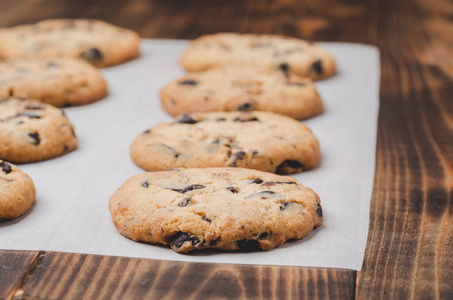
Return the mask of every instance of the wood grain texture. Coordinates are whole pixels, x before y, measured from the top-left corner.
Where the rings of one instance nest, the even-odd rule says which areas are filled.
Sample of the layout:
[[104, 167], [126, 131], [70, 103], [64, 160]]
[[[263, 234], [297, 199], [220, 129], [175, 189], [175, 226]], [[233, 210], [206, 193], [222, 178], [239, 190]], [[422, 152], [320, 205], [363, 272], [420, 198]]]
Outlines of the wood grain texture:
[[446, 0], [303, 0], [239, 0], [223, 1], [207, 0], [179, 1], [175, 0], [91, 1], [28, 0], [18, 1], [0, 0], [0, 26], [8, 26], [39, 21], [46, 18], [65, 17], [96, 18], [135, 30], [146, 38], [194, 38], [203, 34], [224, 31], [262, 33], [275, 33], [315, 40], [357, 42], [375, 45], [380, 48], [382, 72], [375, 181], [371, 206], [369, 237], [362, 272], [342, 270], [254, 266], [210, 265], [61, 253], [45, 253], [37, 260], [20, 286], [23, 296], [33, 298], [54, 298], [83, 296], [87, 298], [200, 298], [206, 298], [215, 295], [231, 299], [245, 298], [366, 299], [453, 299], [453, 224], [451, 219], [453, 192], [453, 57], [453, 4]]
[[38, 255], [39, 251], [20, 251], [0, 250], [0, 299], [5, 299], [9, 297], [15, 293], [17, 288], [21, 283], [21, 282], [26, 275], [29, 269], [33, 264]]
[[355, 272], [347, 270], [264, 266], [251, 266], [216, 264], [189, 263], [117, 257], [49, 252], [42, 252], [19, 288], [22, 297], [34, 299], [144, 299], [208, 299], [216, 297], [222, 299], [351, 299], [354, 295]]

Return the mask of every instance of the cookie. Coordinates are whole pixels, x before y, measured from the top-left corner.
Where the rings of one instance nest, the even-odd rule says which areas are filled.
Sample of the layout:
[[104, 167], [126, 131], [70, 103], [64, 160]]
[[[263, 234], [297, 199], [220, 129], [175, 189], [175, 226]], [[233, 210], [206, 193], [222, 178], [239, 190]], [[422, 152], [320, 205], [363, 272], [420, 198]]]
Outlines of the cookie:
[[0, 101], [0, 158], [15, 163], [25, 163], [39, 161], [59, 156], [67, 153], [77, 148], [77, 140], [75, 136], [73, 126], [68, 120], [62, 110], [41, 102], [30, 100], [9, 99]]
[[212, 35], [205, 35], [193, 41], [183, 55], [181, 61], [183, 68], [190, 72], [196, 72], [201, 71], [215, 67], [227, 65], [251, 65], [283, 70], [285, 72], [291, 72], [303, 77], [309, 77], [315, 80], [329, 77], [335, 74], [336, 70], [335, 62], [331, 54], [314, 43], [295, 38], [273, 35], [260, 35], [228, 33], [220, 33]]
[[323, 109], [322, 101], [312, 81], [308, 78], [304, 78], [285, 72], [248, 66], [225, 66], [198, 73], [189, 74], [173, 81], [163, 88], [160, 93], [163, 108], [172, 116], [201, 111], [251, 111], [255, 110], [270, 111], [297, 119], [305, 119], [322, 113]]
[[23, 214], [28, 210], [35, 200], [36, 194], [36, 190], [32, 179], [24, 172], [20, 170], [17, 166], [2, 160], [0, 160], [0, 218], [12, 219], [18, 217]]
[[75, 19], [50, 19], [31, 25], [24, 25], [8, 28], [0, 29], [0, 57], [7, 58], [49, 58], [64, 57], [84, 59], [91, 64], [97, 67], [106, 67], [116, 65], [137, 57], [139, 54], [139, 36], [134, 32], [97, 20]]
[[6, 99], [12, 97], [34, 99], [50, 104], [57, 107], [64, 107], [76, 105], [82, 105], [96, 101], [106, 96], [107, 92], [107, 85], [98, 69], [81, 60], [71, 59], [9, 59], [0, 61], [0, 99]]
[[129, 178], [115, 193], [110, 199], [110, 209], [113, 221], [119, 233], [133, 240], [156, 244], [170, 245], [174, 251], [183, 253], [206, 248], [247, 251], [269, 250], [291, 239], [300, 239], [322, 224], [322, 210], [319, 197], [312, 189], [303, 186], [294, 178], [253, 170], [237, 168], [206, 168], [143, 173]]
[[317, 140], [308, 127], [291, 118], [268, 112], [257, 112], [224, 112], [196, 113], [181, 116], [171, 123], [161, 123], [145, 131], [134, 139], [130, 150], [132, 159], [137, 165], [146, 170], [153, 171], [167, 170], [171, 168], [239, 167], [253, 169], [284, 174], [295, 173], [315, 167], [320, 161], [320, 148]]

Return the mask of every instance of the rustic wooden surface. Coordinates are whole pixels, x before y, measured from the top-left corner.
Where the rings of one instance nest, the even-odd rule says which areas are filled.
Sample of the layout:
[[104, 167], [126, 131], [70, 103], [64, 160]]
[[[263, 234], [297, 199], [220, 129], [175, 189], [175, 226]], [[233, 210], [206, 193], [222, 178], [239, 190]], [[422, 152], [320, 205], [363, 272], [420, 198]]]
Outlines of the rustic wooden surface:
[[382, 72], [375, 183], [371, 206], [369, 236], [363, 267], [360, 272], [333, 269], [199, 264], [46, 252], [0, 251], [0, 298], [37, 299], [85, 298], [89, 299], [172, 298], [203, 299], [216, 296], [220, 298], [290, 299], [453, 299], [453, 224], [451, 219], [453, 190], [453, 4], [446, 0], [278, 0], [184, 1], [168, 0], [98, 1], [28, 0], [18, 1], [0, 0], [0, 26], [9, 26], [57, 17], [79, 17], [100, 19], [135, 30], [146, 38], [194, 38], [202, 34], [223, 31], [284, 34], [318, 41], [342, 41], [372, 44], [380, 47]]

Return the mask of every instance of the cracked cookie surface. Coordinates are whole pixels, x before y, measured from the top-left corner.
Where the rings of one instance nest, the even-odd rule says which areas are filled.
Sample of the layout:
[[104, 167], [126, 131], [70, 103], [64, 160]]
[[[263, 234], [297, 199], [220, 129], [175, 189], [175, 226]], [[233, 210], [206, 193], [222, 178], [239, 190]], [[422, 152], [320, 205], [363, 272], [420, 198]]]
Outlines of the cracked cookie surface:
[[323, 109], [322, 101], [312, 81], [308, 78], [304, 78], [282, 71], [246, 66], [225, 66], [201, 72], [188, 74], [169, 83], [161, 90], [160, 95], [163, 107], [170, 115], [175, 116], [188, 113], [206, 111], [251, 111], [256, 110], [273, 112], [297, 119], [305, 119], [322, 113]]
[[67, 153], [77, 148], [77, 140], [75, 135], [73, 126], [69, 121], [62, 110], [41, 102], [31, 100], [9, 99], [0, 101], [0, 158], [15, 163], [25, 163], [39, 161], [59, 156]]
[[0, 218], [11, 219], [18, 217], [26, 212], [34, 202], [36, 197], [36, 190], [32, 179], [24, 172], [14, 165], [10, 163], [0, 159]]
[[130, 150], [133, 161], [142, 168], [149, 171], [167, 170], [171, 168], [233, 167], [240, 167], [284, 174], [297, 173], [314, 167], [320, 163], [320, 147], [318, 141], [308, 127], [293, 119], [272, 113], [254, 111], [256, 112], [222, 112], [198, 113], [183, 115], [176, 119], [171, 123], [161, 123], [145, 131], [134, 139]]
[[276, 35], [263, 35], [228, 33], [219, 33], [211, 35], [204, 35], [192, 41], [189, 47], [184, 53], [181, 59], [181, 64], [186, 71], [193, 72], [201, 71], [216, 67], [227, 65], [251, 65], [283, 70], [304, 77], [309, 77], [315, 80], [329, 77], [335, 74], [336, 70], [335, 62], [331, 54], [315, 43], [295, 38]]
[[96, 101], [106, 96], [107, 92], [107, 85], [98, 69], [81, 60], [71, 59], [55, 59], [12, 59], [0, 60], [0, 99], [14, 98], [35, 99], [50, 104], [57, 107], [64, 107], [76, 105], [82, 105]]
[[205, 168], [142, 173], [129, 178], [114, 194], [110, 199], [109, 205], [114, 225], [121, 234], [133, 240], [157, 244], [169, 245], [176, 252], [187, 252], [206, 248], [247, 251], [269, 250], [291, 239], [300, 239], [322, 224], [323, 215], [319, 197], [313, 190], [302, 185], [295, 178], [253, 170], [237, 168]]
[[46, 58], [65, 57], [82, 59], [97, 67], [105, 67], [119, 64], [139, 56], [139, 46], [140, 38], [135, 32], [109, 24], [105, 22], [97, 20], [77, 19], [50, 19], [33, 24], [0, 29], [0, 58]]

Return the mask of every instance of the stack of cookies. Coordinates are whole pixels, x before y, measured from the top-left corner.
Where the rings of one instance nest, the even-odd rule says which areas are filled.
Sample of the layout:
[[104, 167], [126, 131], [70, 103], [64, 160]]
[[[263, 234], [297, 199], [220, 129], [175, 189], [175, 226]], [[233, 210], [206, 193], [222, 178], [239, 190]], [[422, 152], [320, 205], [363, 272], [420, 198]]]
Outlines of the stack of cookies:
[[246, 35], [222, 33], [203, 37], [193, 41], [181, 59], [181, 64], [189, 73], [168, 83], [160, 92], [162, 107], [172, 116], [176, 117], [172, 122], [162, 123], [145, 130], [135, 138], [130, 149], [132, 159], [138, 166], [150, 172], [137, 175], [126, 181], [110, 199], [110, 209], [115, 226], [121, 234], [136, 241], [168, 245], [176, 252], [187, 252], [206, 248], [244, 251], [269, 250], [291, 239], [300, 239], [322, 224], [322, 210], [318, 195], [293, 178], [274, 174], [287, 174], [298, 173], [316, 167], [321, 161], [319, 142], [309, 128], [298, 121], [323, 113], [322, 101], [312, 81], [329, 77], [335, 73], [335, 62], [330, 54], [313, 43], [274, 35]]
[[29, 163], [57, 157], [77, 149], [77, 140], [73, 126], [60, 108], [64, 107], [88, 104], [101, 99], [107, 95], [107, 84], [97, 68], [116, 65], [137, 57], [139, 53], [139, 37], [136, 33], [96, 20], [83, 20], [58, 19], [43, 21], [35, 24], [0, 29], [0, 174], [0, 218], [14, 218], [24, 213], [35, 199], [35, 188], [31, 179], [11, 163]]

